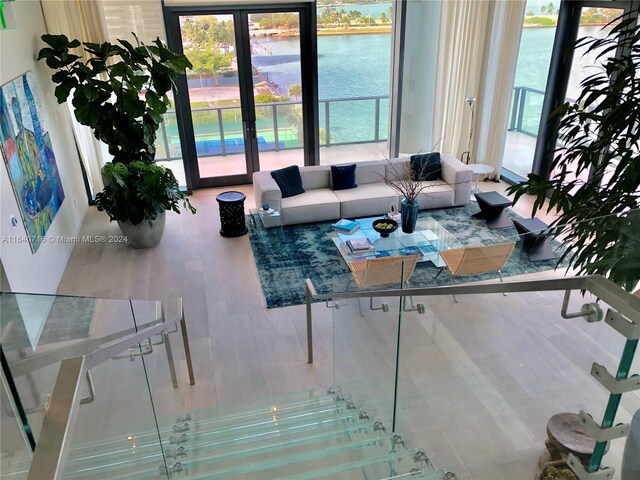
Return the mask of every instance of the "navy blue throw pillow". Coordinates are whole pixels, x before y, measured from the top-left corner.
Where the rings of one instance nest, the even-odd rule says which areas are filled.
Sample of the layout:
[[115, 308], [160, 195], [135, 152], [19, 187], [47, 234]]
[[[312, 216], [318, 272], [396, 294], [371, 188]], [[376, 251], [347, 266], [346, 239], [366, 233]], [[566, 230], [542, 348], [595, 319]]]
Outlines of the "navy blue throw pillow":
[[333, 190], [342, 190], [356, 188], [355, 177], [356, 164], [345, 166], [331, 166], [331, 170], [333, 185]]
[[287, 198], [304, 193], [305, 191], [302, 185], [302, 180], [300, 174], [299, 166], [294, 165], [278, 170], [272, 171], [271, 175], [278, 185], [282, 194], [282, 198]]
[[442, 179], [441, 170], [441, 157], [439, 152], [434, 152], [430, 153], [413, 155], [410, 157], [411, 165], [411, 174], [413, 180], [426, 181], [438, 180]]

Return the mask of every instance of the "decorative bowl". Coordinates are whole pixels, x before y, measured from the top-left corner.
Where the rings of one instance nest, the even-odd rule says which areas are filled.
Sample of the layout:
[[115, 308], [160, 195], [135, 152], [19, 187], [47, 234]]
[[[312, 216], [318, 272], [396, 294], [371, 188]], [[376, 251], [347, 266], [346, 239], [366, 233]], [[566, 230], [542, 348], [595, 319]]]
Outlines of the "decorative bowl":
[[[386, 238], [398, 228], [398, 223], [394, 220], [383, 218], [381, 219], [377, 219], [372, 222], [373, 229], [378, 233], [379, 233], [381, 237]], [[383, 228], [382, 225], [386, 225], [388, 227]]]

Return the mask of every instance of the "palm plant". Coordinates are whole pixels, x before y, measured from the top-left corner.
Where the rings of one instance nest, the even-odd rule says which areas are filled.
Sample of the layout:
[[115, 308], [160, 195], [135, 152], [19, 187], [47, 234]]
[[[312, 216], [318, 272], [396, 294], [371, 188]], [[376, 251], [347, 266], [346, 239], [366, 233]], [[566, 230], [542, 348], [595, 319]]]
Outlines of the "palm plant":
[[595, 72], [581, 82], [582, 91], [576, 101], [563, 104], [552, 114], [552, 118], [560, 117], [560, 141], [551, 164], [551, 178], [530, 174], [526, 182], [510, 187], [509, 193], [515, 194], [515, 202], [525, 194], [534, 195], [533, 215], [544, 206], [548, 198], [547, 211], [556, 210], [560, 213], [552, 226], [555, 236], [561, 236], [568, 248], [560, 257], [559, 263], [566, 259], [582, 274], [602, 274], [629, 290], [635, 289], [640, 277], [640, 144], [640, 29], [634, 28], [635, 20], [626, 14], [609, 24], [610, 32], [603, 38], [586, 37], [576, 43], [574, 48], [586, 48], [586, 54], [596, 54], [596, 60], [604, 63]]

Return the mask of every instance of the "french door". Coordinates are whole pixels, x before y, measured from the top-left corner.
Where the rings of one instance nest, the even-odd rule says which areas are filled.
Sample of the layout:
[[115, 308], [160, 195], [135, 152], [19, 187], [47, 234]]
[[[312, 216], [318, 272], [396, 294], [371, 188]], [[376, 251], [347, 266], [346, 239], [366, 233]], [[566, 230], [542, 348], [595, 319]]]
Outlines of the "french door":
[[198, 7], [164, 7], [169, 46], [175, 51], [186, 54], [194, 67], [178, 79], [175, 99], [178, 125], [188, 188], [197, 188], [250, 183], [253, 172], [260, 170], [271, 170], [291, 165], [311, 165], [318, 156], [317, 99], [317, 49], [315, 37], [315, 12], [311, 3], [268, 6]]

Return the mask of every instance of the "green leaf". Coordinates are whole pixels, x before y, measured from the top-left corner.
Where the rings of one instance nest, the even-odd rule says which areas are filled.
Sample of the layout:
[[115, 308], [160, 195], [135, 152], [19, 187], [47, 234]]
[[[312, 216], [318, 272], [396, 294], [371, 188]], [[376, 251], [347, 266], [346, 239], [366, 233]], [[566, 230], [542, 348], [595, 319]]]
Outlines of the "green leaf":
[[115, 77], [121, 77], [127, 74], [129, 70], [129, 67], [125, 62], [121, 61], [110, 67], [109, 71], [112, 78]]
[[122, 111], [126, 113], [129, 117], [135, 118], [139, 117], [143, 114], [145, 109], [145, 105], [143, 101], [138, 97], [138, 93], [133, 90], [125, 90], [121, 96], [122, 106]]
[[59, 104], [64, 103], [67, 99], [73, 87], [70, 83], [62, 83], [56, 87], [54, 93]]
[[55, 50], [59, 51], [64, 49], [68, 49], [70, 46], [68, 38], [64, 35], [60, 34], [58, 35], [46, 34], [41, 36], [41, 38], [44, 42]]

